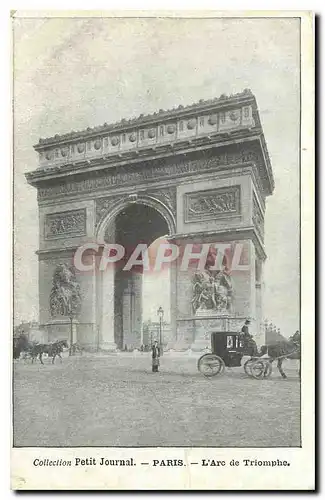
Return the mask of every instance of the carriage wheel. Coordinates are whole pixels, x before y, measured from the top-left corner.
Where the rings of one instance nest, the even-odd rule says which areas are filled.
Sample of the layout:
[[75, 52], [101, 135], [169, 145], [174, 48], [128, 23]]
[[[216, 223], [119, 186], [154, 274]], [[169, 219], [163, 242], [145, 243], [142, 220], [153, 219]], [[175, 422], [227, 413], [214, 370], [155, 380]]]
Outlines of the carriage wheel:
[[218, 375], [222, 375], [223, 374], [225, 370], [225, 365], [226, 367], [225, 363], [222, 358], [218, 358], [221, 359], [222, 362], [220, 371], [219, 371]]
[[254, 363], [254, 360], [252, 359], [247, 360], [244, 364], [244, 369], [245, 373], [249, 376], [252, 376], [251, 368], [253, 363]]
[[23, 357], [22, 355], [22, 361], [23, 359], [24, 363], [30, 362], [32, 361], [32, 357], [31, 354], [27, 352], [28, 353], [24, 353]]
[[252, 377], [256, 379], [260, 379], [264, 378], [264, 374], [265, 366], [264, 362], [261, 360], [259, 360], [252, 363], [250, 368], [251, 374]]
[[267, 378], [271, 375], [272, 371], [272, 366], [270, 362], [266, 360], [259, 360], [254, 362], [251, 366], [250, 371], [251, 369], [251, 375], [256, 379], [260, 379]]
[[204, 354], [198, 361], [198, 370], [206, 377], [212, 377], [223, 373], [225, 368], [225, 364], [223, 360], [218, 356], [214, 354]]

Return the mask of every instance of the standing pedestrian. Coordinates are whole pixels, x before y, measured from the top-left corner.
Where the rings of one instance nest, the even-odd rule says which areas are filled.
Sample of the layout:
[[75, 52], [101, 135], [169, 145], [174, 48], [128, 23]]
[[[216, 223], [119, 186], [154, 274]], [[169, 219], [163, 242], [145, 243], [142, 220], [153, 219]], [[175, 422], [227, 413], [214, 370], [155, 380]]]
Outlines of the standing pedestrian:
[[154, 372], [158, 372], [160, 354], [160, 348], [158, 345], [158, 341], [156, 340], [152, 348], [152, 371]]

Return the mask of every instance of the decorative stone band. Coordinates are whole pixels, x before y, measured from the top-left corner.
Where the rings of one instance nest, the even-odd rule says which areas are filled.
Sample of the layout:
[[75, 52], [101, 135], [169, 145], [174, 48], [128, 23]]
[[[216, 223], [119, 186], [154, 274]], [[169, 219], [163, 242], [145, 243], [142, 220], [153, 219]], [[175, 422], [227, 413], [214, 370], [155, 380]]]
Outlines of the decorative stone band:
[[[158, 190], [150, 190], [140, 191], [135, 195], [135, 200], [137, 199], [137, 195], [149, 197], [153, 197], [157, 199], [167, 206], [176, 218], [176, 186], [171, 186]], [[102, 198], [96, 199], [96, 227], [103, 218], [112, 208], [116, 204], [122, 201], [126, 197], [123, 195], [113, 195], [113, 196]]]
[[203, 112], [193, 117], [180, 117], [174, 120], [170, 118], [164, 122], [155, 123], [129, 130], [113, 131], [107, 135], [88, 138], [75, 139], [69, 143], [44, 145], [44, 146], [37, 145], [36, 148], [39, 152], [40, 167], [60, 165], [76, 162], [82, 159], [90, 159], [106, 155], [113, 155], [162, 145], [187, 140], [206, 135], [250, 128], [255, 126], [251, 104], [242, 107], [216, 112]]
[[61, 238], [69, 236], [82, 236], [86, 234], [86, 209], [80, 209], [76, 210], [55, 213], [51, 214], [47, 214], [45, 217], [45, 228], [44, 233], [45, 239], [54, 239]]
[[74, 246], [59, 246], [61, 242], [62, 244], [65, 242], [58, 240], [58, 245], [56, 248], [48, 249], [40, 249], [36, 251], [36, 255], [38, 256], [38, 260], [41, 261], [47, 260], [54, 261], [52, 260], [58, 261], [62, 261], [62, 259], [67, 262], [67, 260], [71, 261], [75, 253], [79, 246], [78, 245]]
[[89, 192], [100, 191], [104, 189], [115, 188], [116, 186], [135, 185], [145, 182], [150, 182], [158, 180], [164, 180], [186, 175], [212, 171], [231, 165], [235, 165], [254, 164], [256, 169], [262, 160], [260, 153], [254, 148], [249, 148], [245, 147], [234, 152], [227, 152], [209, 157], [200, 159], [189, 159], [179, 158], [178, 161], [172, 160], [161, 159], [139, 165], [136, 170], [128, 165], [109, 170], [105, 173], [80, 180], [75, 180], [63, 182], [44, 187], [38, 187], [38, 201], [56, 199], [60, 196], [71, 195]]
[[168, 236], [168, 242], [175, 243], [178, 245], [182, 245], [184, 241], [195, 243], [212, 243], [220, 241], [227, 242], [247, 240], [251, 240], [253, 243], [257, 252], [258, 258], [265, 262], [266, 256], [263, 242], [257, 232], [255, 227], [251, 226], [243, 227], [225, 229], [206, 231], [198, 231], [186, 233], [179, 233]]
[[184, 199], [184, 205], [185, 223], [187, 223], [224, 217], [240, 215], [240, 186], [234, 186], [230, 187], [214, 189], [185, 194]]

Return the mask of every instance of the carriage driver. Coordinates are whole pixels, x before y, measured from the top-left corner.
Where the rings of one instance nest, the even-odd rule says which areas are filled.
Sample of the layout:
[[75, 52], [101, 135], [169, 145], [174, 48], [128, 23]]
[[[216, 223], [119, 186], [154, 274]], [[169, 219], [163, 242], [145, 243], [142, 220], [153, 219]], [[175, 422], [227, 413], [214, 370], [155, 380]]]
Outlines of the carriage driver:
[[251, 337], [249, 338], [253, 337], [249, 334], [249, 330], [250, 320], [248, 319], [246, 319], [244, 324], [241, 330], [242, 335], [245, 337]]
[[250, 319], [246, 319], [241, 331], [240, 337], [243, 343], [243, 347], [248, 351], [250, 355], [256, 354], [257, 348], [256, 343], [253, 336], [249, 333]]

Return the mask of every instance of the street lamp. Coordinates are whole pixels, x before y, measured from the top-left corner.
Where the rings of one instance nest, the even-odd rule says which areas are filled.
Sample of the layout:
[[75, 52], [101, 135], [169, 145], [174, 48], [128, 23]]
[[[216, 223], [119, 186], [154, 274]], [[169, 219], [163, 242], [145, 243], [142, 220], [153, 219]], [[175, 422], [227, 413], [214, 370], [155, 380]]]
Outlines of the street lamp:
[[160, 306], [157, 312], [157, 314], [159, 317], [159, 342], [161, 349], [162, 347], [162, 324], [163, 320], [164, 312], [163, 308]]

